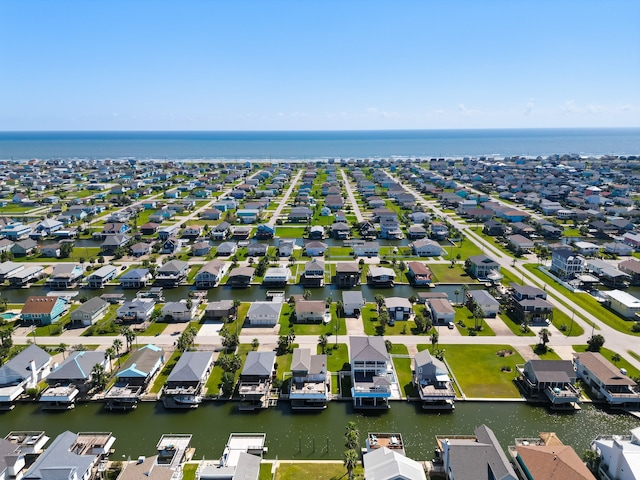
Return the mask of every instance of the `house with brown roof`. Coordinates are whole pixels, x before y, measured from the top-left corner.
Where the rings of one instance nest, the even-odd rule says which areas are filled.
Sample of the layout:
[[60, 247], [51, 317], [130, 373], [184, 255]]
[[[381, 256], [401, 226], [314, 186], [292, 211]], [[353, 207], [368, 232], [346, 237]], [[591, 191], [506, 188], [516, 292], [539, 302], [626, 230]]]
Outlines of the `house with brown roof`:
[[58, 321], [64, 314], [67, 308], [67, 304], [62, 297], [48, 296], [31, 296], [27, 298], [21, 312], [21, 318], [23, 322], [27, 324], [44, 325], [49, 325]]
[[322, 323], [326, 309], [326, 304], [324, 300], [300, 300], [295, 302], [295, 317], [296, 323]]

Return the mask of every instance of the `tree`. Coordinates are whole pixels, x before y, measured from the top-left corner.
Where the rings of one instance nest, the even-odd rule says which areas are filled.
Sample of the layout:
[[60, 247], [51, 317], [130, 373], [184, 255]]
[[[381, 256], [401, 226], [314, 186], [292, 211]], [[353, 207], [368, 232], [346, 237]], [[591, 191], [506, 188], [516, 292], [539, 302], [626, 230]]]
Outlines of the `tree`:
[[306, 300], [308, 300], [311, 296], [312, 295], [310, 290], [304, 290], [303, 294], [303, 298]]
[[259, 347], [260, 344], [258, 339], [256, 338], [255, 337], [252, 341], [251, 346], [252, 344], [252, 349], [255, 350]]
[[[115, 338], [112, 345], [115, 351], [117, 356], [119, 357], [120, 350], [122, 349], [123, 345], [122, 340], [118, 338]], [[118, 361], [118, 364], [120, 364], [120, 361]]]
[[454, 293], [456, 300], [456, 304], [458, 304], [458, 297], [460, 293], [461, 292], [457, 289], [455, 289]]
[[133, 331], [129, 326], [123, 326], [120, 330], [120, 334], [125, 338], [126, 344], [127, 352], [131, 350], [132, 342], [136, 339], [136, 335]]
[[434, 331], [431, 335], [432, 352], [436, 350], [435, 349], [438, 343], [439, 339], [439, 335], [437, 331]]
[[322, 355], [326, 353], [326, 348], [328, 344], [328, 338], [326, 334], [323, 334], [319, 336], [318, 343], [321, 348]]
[[386, 328], [389, 323], [389, 316], [388, 312], [385, 310], [379, 314], [378, 321], [379, 321], [380, 335], [384, 335]]
[[223, 338], [222, 339], [222, 345], [226, 351], [234, 351], [239, 343], [239, 339], [237, 334], [228, 332], [227, 330], [222, 330], [221, 334]]
[[600, 334], [595, 334], [587, 341], [588, 347], [588, 351], [595, 352], [599, 352], [602, 346], [604, 345], [605, 341], [604, 337]]
[[107, 379], [104, 366], [100, 364], [95, 364], [92, 369], [91, 373], [91, 377], [94, 388], [99, 390], [103, 390], [107, 383]]
[[611, 358], [611, 360], [616, 366], [617, 364], [617, 363], [621, 361], [621, 357], [618, 353], [614, 353]]
[[480, 306], [476, 305], [472, 312], [474, 319], [474, 328], [476, 331], [480, 329], [479, 324], [478, 326], [478, 321], [484, 318], [485, 316], [484, 312]]
[[63, 258], [68, 258], [71, 254], [73, 250], [73, 243], [71, 242], [63, 242], [60, 247], [60, 257]]
[[57, 352], [63, 354], [63, 361], [66, 357], [66, 352], [68, 348], [68, 345], [64, 343], [60, 343], [56, 349]]
[[348, 480], [354, 480], [354, 471], [358, 464], [358, 455], [355, 449], [349, 449], [344, 452], [344, 458], [343, 462], [348, 474]]
[[222, 389], [222, 394], [227, 397], [231, 395], [233, 391], [235, 384], [235, 377], [234, 373], [230, 372], [224, 372], [221, 378], [220, 388]]
[[377, 312], [380, 313], [381, 309], [385, 302], [385, 300], [384, 296], [380, 294], [376, 294], [374, 297], [375, 302], [377, 306]]
[[539, 333], [540, 340], [540, 344], [544, 346], [546, 348], [547, 342], [548, 344], [552, 335], [550, 331], [546, 328], [542, 328]]
[[345, 448], [355, 450], [359, 447], [359, 430], [354, 422], [349, 422], [347, 425], [345, 435]]
[[278, 355], [282, 355], [286, 353], [288, 350], [289, 346], [288, 337], [284, 335], [280, 335], [278, 338], [277, 347], [277, 351]]
[[418, 333], [425, 331], [425, 329], [426, 323], [425, 318], [422, 314], [418, 313], [417, 313], [414, 318], [414, 322], [415, 322]]
[[112, 348], [114, 347], [108, 347], [105, 352], [109, 360], [110, 371], [113, 369], [112, 364], [112, 360], [115, 355], [115, 350]]

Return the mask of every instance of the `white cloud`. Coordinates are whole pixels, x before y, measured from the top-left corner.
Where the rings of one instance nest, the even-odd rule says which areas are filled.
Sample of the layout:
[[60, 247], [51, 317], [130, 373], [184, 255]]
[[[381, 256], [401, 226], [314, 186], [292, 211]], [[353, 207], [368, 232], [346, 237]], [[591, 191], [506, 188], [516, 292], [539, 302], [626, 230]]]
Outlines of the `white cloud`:
[[533, 112], [534, 106], [534, 100], [532, 97], [525, 105], [525, 109], [524, 114], [525, 116], [529, 116]]

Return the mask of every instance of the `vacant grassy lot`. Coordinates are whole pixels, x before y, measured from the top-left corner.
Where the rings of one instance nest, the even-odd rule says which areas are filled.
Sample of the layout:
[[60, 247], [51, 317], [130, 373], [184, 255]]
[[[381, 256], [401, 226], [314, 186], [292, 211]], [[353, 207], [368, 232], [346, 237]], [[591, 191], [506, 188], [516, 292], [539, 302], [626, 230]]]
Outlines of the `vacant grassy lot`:
[[404, 397], [415, 396], [414, 388], [412, 382], [412, 360], [408, 356], [408, 348], [403, 344], [393, 344], [390, 352], [396, 372], [399, 384]]
[[151, 389], [150, 388], [150, 393], [158, 394], [161, 390], [167, 379], [171, 371], [175, 366], [181, 356], [182, 352], [176, 350], [166, 362], [163, 368], [155, 380]]
[[[500, 398], [519, 398], [518, 390], [513, 382], [515, 365], [524, 363], [524, 359], [510, 345], [447, 345], [444, 357], [451, 368], [462, 390], [467, 397]], [[503, 357], [497, 354], [501, 351], [510, 351], [514, 353]]]
[[429, 264], [427, 265], [430, 269], [434, 278], [433, 279], [433, 283], [445, 283], [460, 284], [479, 283], [474, 279], [473, 279], [464, 271], [462, 262], [458, 262], [452, 269], [449, 264]]
[[[280, 463], [275, 475], [275, 480], [297, 480], [305, 478], [317, 480], [343, 480], [347, 478], [347, 473], [345, 468], [341, 462], [331, 463], [299, 463]], [[354, 479], [359, 480], [364, 478], [364, 471], [361, 465], [354, 470]]]
[[484, 319], [474, 319], [472, 312], [465, 306], [455, 307], [455, 323], [458, 330], [463, 336], [469, 336], [470, 330], [477, 326], [481, 327], [481, 330], [476, 330], [474, 335], [481, 336], [494, 336], [496, 335]]

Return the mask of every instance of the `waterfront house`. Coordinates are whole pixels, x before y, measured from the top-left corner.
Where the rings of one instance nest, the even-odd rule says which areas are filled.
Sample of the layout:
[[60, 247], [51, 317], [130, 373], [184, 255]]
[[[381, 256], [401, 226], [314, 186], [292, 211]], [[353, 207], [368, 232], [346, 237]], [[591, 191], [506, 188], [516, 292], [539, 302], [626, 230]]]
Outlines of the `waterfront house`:
[[274, 351], [267, 351], [261, 352], [249, 351], [244, 366], [239, 378], [238, 385], [238, 393], [242, 402], [240, 409], [251, 410], [258, 408], [268, 408], [269, 404], [269, 396], [271, 388], [271, 383], [275, 374], [275, 362], [276, 356]]
[[455, 310], [448, 299], [449, 298], [428, 298], [426, 300], [434, 325], [446, 325], [450, 328], [453, 328], [455, 317]]
[[140, 226], [140, 233], [143, 235], [151, 235], [155, 234], [160, 226], [160, 223], [148, 222]]
[[21, 311], [21, 319], [26, 324], [32, 324], [40, 326], [49, 325], [58, 321], [63, 316], [67, 309], [67, 304], [62, 297], [50, 296], [29, 296], [26, 301]]
[[330, 226], [330, 234], [332, 238], [339, 240], [344, 240], [350, 238], [351, 230], [349, 225], [345, 223], [341, 222], [337, 222]]
[[262, 285], [269, 286], [285, 286], [291, 277], [291, 270], [287, 267], [269, 267], [266, 271], [263, 278]]
[[260, 239], [269, 239], [274, 237], [275, 235], [275, 229], [273, 226], [266, 224], [259, 224], [256, 230], [255, 237], [255, 238]]
[[233, 287], [248, 287], [253, 278], [256, 269], [249, 267], [237, 267], [230, 271], [227, 284]]
[[325, 300], [297, 300], [294, 308], [295, 316], [295, 323], [320, 323], [324, 320], [325, 312], [327, 309]]
[[499, 301], [494, 298], [491, 294], [485, 290], [469, 290], [467, 293], [468, 300], [467, 301], [469, 308], [472, 312], [477, 306], [483, 311], [483, 317], [494, 317], [499, 313], [500, 305]]
[[345, 316], [359, 316], [361, 313], [365, 305], [365, 302], [361, 290], [349, 290], [342, 292], [343, 311]]
[[314, 259], [305, 263], [305, 267], [300, 279], [300, 283], [307, 287], [320, 287], [324, 286], [325, 266], [324, 262], [320, 260], [314, 258]]
[[27, 238], [28, 239], [18, 240], [11, 246], [10, 250], [13, 255], [17, 257], [22, 257], [30, 255], [36, 252], [39, 248], [37, 242], [31, 239]]
[[316, 256], [323, 256], [328, 247], [326, 243], [318, 241], [310, 241], [305, 244], [305, 252], [307, 256], [315, 257]]
[[111, 234], [104, 236], [104, 240], [100, 247], [102, 253], [107, 254], [113, 254], [118, 248], [125, 247], [131, 239], [128, 235], [122, 234]]
[[83, 273], [82, 267], [78, 264], [56, 264], [53, 270], [51, 277], [47, 280], [47, 284], [50, 288], [57, 289], [65, 289], [70, 288], [76, 285], [82, 277]]
[[529, 360], [523, 365], [516, 365], [518, 376], [518, 384], [529, 400], [546, 402], [550, 402], [552, 409], [571, 410], [579, 409], [578, 404], [580, 400], [580, 392], [575, 386], [577, 376], [573, 362], [566, 360]]
[[106, 265], [96, 270], [86, 277], [87, 283], [88, 288], [97, 289], [101, 289], [117, 275], [117, 267], [110, 265]]
[[47, 236], [51, 235], [56, 231], [63, 228], [63, 223], [57, 220], [53, 219], [46, 218], [37, 224], [34, 230], [35, 232], [44, 235], [42, 236]]
[[197, 311], [198, 303], [194, 302], [189, 303], [187, 300], [179, 300], [181, 301], [166, 302], [162, 308], [161, 315], [162, 319], [178, 322], [188, 322], [193, 320]]
[[111, 410], [116, 409], [121, 409], [125, 410], [136, 408], [139, 398], [144, 392], [149, 383], [154, 376], [160, 369], [164, 362], [164, 351], [160, 348], [151, 344], [147, 344], [140, 348], [133, 351], [129, 357], [116, 374], [116, 383], [105, 393], [106, 408]]
[[390, 448], [382, 447], [370, 451], [363, 455], [363, 463], [366, 480], [384, 480], [388, 479], [401, 480], [427, 480], [423, 466], [418, 462], [407, 457], [402, 453]]
[[0, 235], [2, 235], [6, 238], [12, 241], [16, 241], [26, 239], [31, 231], [31, 227], [20, 222], [15, 222], [3, 226], [0, 230]]
[[224, 242], [217, 246], [217, 255], [220, 256], [230, 256], [236, 253], [237, 249], [237, 244], [234, 242]]
[[207, 241], [201, 241], [194, 243], [191, 247], [191, 255], [196, 256], [204, 256], [208, 255], [211, 249], [211, 244]]
[[150, 254], [152, 250], [151, 244], [146, 242], [141, 242], [133, 244], [130, 248], [131, 255], [137, 258]]
[[35, 266], [26, 267], [21, 270], [11, 274], [7, 279], [12, 287], [24, 287], [40, 279], [45, 275], [44, 271], [44, 267], [37, 265], [33, 265]]
[[279, 239], [277, 245], [277, 253], [279, 257], [288, 257], [292, 256], [296, 245], [296, 239]]
[[[630, 276], [630, 281], [631, 285], [640, 285], [640, 261], [633, 258], [620, 262], [618, 265], [619, 270], [626, 274]], [[2, 278], [0, 275], [0, 280]]]
[[267, 254], [269, 246], [265, 243], [252, 243], [247, 246], [247, 255], [251, 257], [261, 256], [265, 256]]
[[204, 316], [205, 320], [220, 320], [224, 318], [230, 319], [234, 317], [236, 313], [236, 308], [234, 304], [233, 300], [221, 300], [214, 302], [210, 302], [206, 305]]
[[208, 262], [200, 269], [195, 278], [195, 286], [198, 288], [211, 288], [216, 287], [228, 270], [229, 266], [224, 260], [215, 259]]
[[389, 408], [389, 400], [394, 377], [393, 366], [382, 337], [356, 336], [349, 336], [349, 347], [352, 387], [351, 391], [354, 408]]
[[137, 289], [146, 287], [151, 281], [153, 278], [148, 268], [137, 268], [129, 270], [119, 277], [119, 281], [122, 288], [135, 288]]
[[409, 239], [417, 240], [420, 239], [424, 239], [428, 236], [428, 232], [426, 228], [422, 225], [418, 224], [415, 224], [408, 227], [407, 231], [407, 235]]
[[93, 379], [91, 373], [95, 365], [101, 365], [107, 372], [109, 368], [109, 359], [104, 351], [73, 351], [58, 365], [52, 369], [46, 380], [48, 386], [40, 396], [39, 401], [45, 409], [66, 409], [73, 408], [77, 399], [85, 396], [93, 386]]
[[484, 424], [475, 429], [473, 435], [452, 435], [444, 434], [436, 436], [438, 448], [448, 480], [464, 480], [468, 479], [481, 480], [518, 480], [517, 475], [492, 430]]
[[629, 435], [598, 435], [591, 444], [591, 450], [595, 452], [598, 456], [598, 474], [600, 479], [614, 480], [636, 480], [640, 479], [640, 468], [638, 468], [638, 458], [640, 455], [640, 426], [631, 430]]
[[572, 279], [579, 275], [584, 271], [585, 265], [585, 260], [583, 256], [575, 253], [569, 248], [559, 248], [552, 251], [551, 264], [550, 272], [562, 279]]
[[465, 268], [470, 275], [478, 280], [483, 281], [489, 280], [494, 281], [500, 280], [502, 276], [499, 272], [500, 268], [499, 263], [486, 255], [483, 254], [469, 257], [465, 262]]
[[313, 212], [310, 208], [306, 207], [293, 207], [288, 215], [288, 222], [296, 223], [299, 222], [305, 222], [309, 220], [313, 217]]
[[109, 235], [121, 235], [126, 233], [131, 229], [126, 223], [118, 222], [109, 222], [104, 225], [101, 234], [103, 237]]
[[546, 324], [550, 323], [549, 317], [553, 314], [554, 305], [546, 300], [547, 296], [546, 291], [536, 287], [511, 283], [511, 292], [510, 315], [517, 321], [525, 321], [529, 324]]
[[203, 227], [200, 225], [190, 225], [183, 229], [182, 236], [184, 238], [191, 239], [191, 240], [199, 238], [202, 235], [203, 231]]
[[70, 313], [71, 323], [72, 327], [87, 327], [92, 325], [104, 316], [109, 305], [109, 303], [98, 297], [93, 297], [80, 305], [79, 307]]
[[409, 320], [411, 316], [412, 312], [412, 306], [408, 299], [403, 297], [385, 297], [384, 304], [387, 311], [389, 315], [390, 324], [393, 325], [395, 321], [402, 320]]
[[25, 267], [23, 263], [19, 263], [10, 261], [0, 263], [0, 283], [4, 283], [10, 276], [24, 270]]
[[186, 351], [181, 356], [169, 375], [163, 388], [162, 397], [163, 403], [166, 408], [193, 408], [198, 406], [201, 402], [201, 394], [213, 366], [213, 352], [199, 351]]
[[376, 241], [364, 241], [366, 242], [356, 243], [353, 246], [353, 251], [356, 256], [362, 257], [366, 257], [370, 258], [379, 256], [380, 244]]
[[334, 282], [338, 288], [352, 288], [360, 284], [361, 278], [361, 273], [358, 264], [353, 261], [351, 262], [339, 262], [335, 264], [335, 273]]
[[398, 240], [403, 239], [404, 235], [402, 232], [399, 220], [398, 220], [397, 216], [387, 216], [380, 218], [379, 222], [380, 228], [379, 237], [383, 239]]
[[292, 409], [324, 409], [329, 398], [330, 392], [330, 373], [327, 369], [327, 355], [323, 354], [312, 354], [311, 349], [307, 348], [294, 348], [292, 356], [291, 369], [291, 373], [292, 377], [290, 386], [289, 397]]
[[14, 402], [24, 393], [31, 388], [36, 388], [38, 384], [49, 375], [52, 361], [51, 355], [35, 344], [31, 344], [21, 351], [14, 357], [9, 360], [0, 367], [0, 410], [8, 410], [14, 408]]
[[110, 432], [91, 432], [75, 434], [69, 431], [65, 431], [56, 437], [53, 441], [35, 461], [24, 474], [22, 480], [68, 480], [91, 480], [97, 477], [96, 473], [101, 462], [106, 461], [116, 439]]
[[432, 274], [430, 269], [426, 265], [421, 262], [411, 261], [407, 263], [408, 272], [407, 270], [407, 276], [410, 283], [415, 286], [427, 286], [431, 285], [432, 281]]
[[274, 327], [278, 322], [283, 305], [281, 301], [260, 301], [252, 302], [249, 308], [246, 318], [248, 325], [266, 327]]
[[145, 298], [137, 298], [130, 301], [125, 301], [117, 310], [117, 318], [126, 323], [141, 323], [149, 320], [155, 306], [155, 302], [153, 299]]
[[210, 208], [203, 210], [201, 218], [204, 220], [218, 220], [221, 218], [222, 212], [216, 208]]
[[156, 273], [155, 283], [157, 283], [162, 286], [174, 288], [176, 287], [185, 280], [189, 271], [189, 263], [181, 260], [171, 260], [158, 269]]
[[448, 370], [444, 362], [432, 356], [427, 349], [416, 354], [414, 358], [414, 367], [413, 384], [415, 389], [418, 393], [422, 404], [422, 409], [439, 409], [450, 410], [454, 408], [455, 397], [455, 393], [449, 377]]
[[578, 376], [591, 390], [595, 398], [606, 401], [610, 407], [636, 409], [640, 407], [640, 392], [635, 381], [629, 378], [624, 369], [618, 369], [613, 365], [598, 352], [585, 352], [583, 353], [575, 353], [573, 362]]
[[413, 254], [422, 257], [437, 256], [442, 256], [445, 252], [444, 250], [436, 241], [428, 239], [421, 239], [417, 240], [410, 244]]
[[367, 275], [367, 284], [374, 286], [386, 286], [384, 287], [394, 286], [396, 275], [393, 269], [386, 267], [382, 267], [370, 266]]

